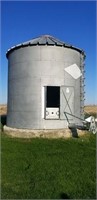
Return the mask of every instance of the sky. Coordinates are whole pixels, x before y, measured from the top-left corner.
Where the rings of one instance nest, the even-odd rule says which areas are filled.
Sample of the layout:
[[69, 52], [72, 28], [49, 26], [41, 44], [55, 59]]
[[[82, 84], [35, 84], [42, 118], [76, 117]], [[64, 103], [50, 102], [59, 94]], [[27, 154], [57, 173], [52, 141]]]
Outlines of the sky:
[[85, 97], [85, 104], [97, 104], [97, 97], [96, 95], [97, 91], [96, 84], [97, 86], [96, 74], [97, 70], [96, 69], [96, 2], [94, 1], [35, 1], [2, 1], [1, 4], [1, 75], [0, 100], [0, 104], [4, 104], [7, 103], [7, 99], [8, 77], [8, 62], [6, 56], [6, 51], [11, 47], [17, 44], [24, 42], [41, 35], [48, 34], [53, 36], [65, 42], [73, 45], [84, 50], [86, 54], [85, 67]]

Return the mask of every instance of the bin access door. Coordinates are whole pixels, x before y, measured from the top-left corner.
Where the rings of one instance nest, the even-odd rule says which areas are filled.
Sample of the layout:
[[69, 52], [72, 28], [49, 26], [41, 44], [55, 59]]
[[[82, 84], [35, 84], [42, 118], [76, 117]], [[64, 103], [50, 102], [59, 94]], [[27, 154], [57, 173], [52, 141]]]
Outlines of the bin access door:
[[[74, 87], [68, 86], [61, 86], [60, 91], [60, 119], [64, 119], [67, 120], [67, 119], [64, 113], [65, 112], [68, 118], [68, 120], [71, 120], [69, 121], [73, 120], [73, 118], [72, 113], [74, 116]], [[69, 115], [70, 114], [72, 115]]]
[[60, 101], [60, 87], [58, 86], [47, 86], [46, 89], [46, 111], [45, 118], [48, 119], [59, 119], [59, 115]]

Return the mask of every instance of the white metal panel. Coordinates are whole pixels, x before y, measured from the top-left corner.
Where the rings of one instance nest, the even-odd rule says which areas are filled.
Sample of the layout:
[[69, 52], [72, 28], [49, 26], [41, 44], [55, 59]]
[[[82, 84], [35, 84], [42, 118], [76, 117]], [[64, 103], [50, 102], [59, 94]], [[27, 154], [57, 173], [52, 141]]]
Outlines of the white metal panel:
[[44, 85], [42, 88], [41, 98], [42, 96], [41, 100], [41, 104], [42, 106], [41, 107], [42, 111], [41, 109], [42, 113], [42, 119], [46, 118], [45, 117], [45, 110], [46, 98], [45, 99], [46, 91], [46, 87]]
[[46, 108], [46, 119], [59, 119], [59, 108]]
[[82, 74], [78, 66], [76, 65], [78, 64], [73, 64], [65, 68], [65, 71], [69, 73], [67, 74], [70, 74], [74, 79], [78, 79]]
[[[60, 102], [60, 117], [61, 119], [65, 119], [67, 120], [68, 117], [68, 120], [73, 120], [72, 113], [74, 116], [74, 89], [73, 87], [65, 86], [61, 86]], [[66, 117], [67, 115], [67, 118]]]

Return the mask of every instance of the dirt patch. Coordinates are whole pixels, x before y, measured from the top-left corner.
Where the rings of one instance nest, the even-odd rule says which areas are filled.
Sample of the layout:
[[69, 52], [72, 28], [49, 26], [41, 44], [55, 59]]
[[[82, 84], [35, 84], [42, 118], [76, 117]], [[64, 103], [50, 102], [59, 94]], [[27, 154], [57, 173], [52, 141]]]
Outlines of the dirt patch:
[[95, 105], [88, 105], [84, 107], [84, 111], [90, 114], [92, 113], [97, 114], [97, 106]]
[[7, 112], [7, 105], [3, 104], [1, 105], [0, 106], [0, 115], [6, 114]]

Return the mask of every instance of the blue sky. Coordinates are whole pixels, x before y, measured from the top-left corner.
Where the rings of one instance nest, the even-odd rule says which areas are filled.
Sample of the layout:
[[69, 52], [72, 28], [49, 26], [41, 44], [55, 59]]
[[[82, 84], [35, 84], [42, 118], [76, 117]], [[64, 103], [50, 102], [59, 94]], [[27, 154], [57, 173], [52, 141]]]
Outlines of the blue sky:
[[63, 41], [71, 44], [82, 49], [86, 52], [85, 71], [86, 71], [85, 76], [86, 77], [85, 84], [85, 88], [86, 96], [85, 94], [86, 101], [85, 99], [85, 104], [97, 104], [97, 97], [96, 95], [97, 91], [96, 87], [97, 83], [96, 76], [96, 2], [94, 1], [47, 1], [35, 1], [37, 2], [31, 1], [2, 1], [1, 6], [1, 82], [2, 90], [0, 90], [0, 103], [7, 103], [7, 84], [8, 68], [8, 64], [6, 56], [6, 50], [15, 45], [26, 41], [38, 36], [45, 34], [49, 34], [53, 36], [58, 38]]

